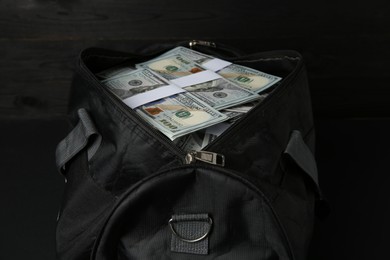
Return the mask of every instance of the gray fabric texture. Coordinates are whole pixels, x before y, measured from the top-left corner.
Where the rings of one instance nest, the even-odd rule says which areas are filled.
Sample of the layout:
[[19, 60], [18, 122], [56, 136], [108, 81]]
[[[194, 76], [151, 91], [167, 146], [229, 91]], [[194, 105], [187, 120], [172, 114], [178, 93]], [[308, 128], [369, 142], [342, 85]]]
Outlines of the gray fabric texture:
[[87, 155], [88, 153], [88, 160], [90, 160], [99, 148], [101, 141], [101, 136], [98, 132], [92, 120], [87, 111], [83, 108], [78, 110], [79, 121], [70, 133], [57, 145], [56, 152], [56, 164], [59, 171], [63, 172], [67, 163], [83, 149], [88, 146]]
[[300, 132], [296, 130], [294, 130], [291, 135], [289, 142], [286, 149], [284, 153], [288, 154], [306, 174], [312, 179], [316, 186], [319, 193], [320, 191], [318, 177], [318, 173], [316, 164], [314, 156], [307, 145], [306, 145]]

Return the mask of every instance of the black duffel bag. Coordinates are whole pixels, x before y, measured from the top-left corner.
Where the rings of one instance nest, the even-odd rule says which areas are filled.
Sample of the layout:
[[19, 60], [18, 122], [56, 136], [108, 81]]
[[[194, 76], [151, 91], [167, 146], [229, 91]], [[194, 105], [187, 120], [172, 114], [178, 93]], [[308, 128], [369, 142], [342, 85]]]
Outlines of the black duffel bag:
[[306, 73], [301, 55], [294, 51], [275, 51], [250, 54], [243, 54], [215, 44], [191, 42], [192, 48], [216, 57], [281, 77], [281, 81], [268, 95], [265, 99], [200, 152], [199, 157], [224, 155], [224, 167], [217, 160], [212, 164], [199, 160], [188, 160], [190, 155], [176, 146], [174, 142], [152, 127], [101, 84], [95, 74], [119, 64], [133, 64], [148, 60], [176, 46], [171, 44], [159, 45], [145, 49], [134, 54], [95, 48], [84, 50], [80, 56], [71, 90], [69, 116], [74, 128], [57, 147], [57, 165], [67, 180], [57, 226], [57, 249], [58, 259], [70, 260], [135, 259], [253, 259], [261, 260], [280, 259], [306, 259], [313, 229], [315, 201], [320, 195], [314, 152], [314, 130], [310, 97]]

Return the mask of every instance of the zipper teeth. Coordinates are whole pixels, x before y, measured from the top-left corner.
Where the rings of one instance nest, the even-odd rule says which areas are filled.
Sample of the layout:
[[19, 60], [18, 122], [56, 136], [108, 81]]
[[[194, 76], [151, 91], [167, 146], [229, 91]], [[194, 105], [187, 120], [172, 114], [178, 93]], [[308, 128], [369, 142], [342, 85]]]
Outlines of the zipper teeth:
[[160, 132], [155, 129], [145, 121], [133, 111], [128, 108], [122, 101], [101, 85], [101, 83], [92, 74], [86, 66], [83, 61], [80, 61], [80, 67], [81, 71], [85, 73], [89, 80], [87, 81], [93, 83], [93, 85], [97, 87], [97, 89], [107, 97], [108, 97], [110, 103], [114, 106], [118, 108], [127, 116], [131, 119], [145, 131], [151, 135], [160, 142], [162, 143], [179, 157], [181, 161], [185, 161], [184, 160], [185, 153], [180, 149], [172, 142], [166, 139], [166, 137]]

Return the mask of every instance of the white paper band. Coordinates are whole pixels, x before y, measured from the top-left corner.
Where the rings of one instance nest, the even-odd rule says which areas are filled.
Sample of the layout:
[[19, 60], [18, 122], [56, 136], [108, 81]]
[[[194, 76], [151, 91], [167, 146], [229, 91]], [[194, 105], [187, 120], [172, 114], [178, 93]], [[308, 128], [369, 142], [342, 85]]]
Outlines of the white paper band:
[[140, 106], [159, 99], [173, 95], [180, 93], [185, 91], [185, 90], [175, 85], [166, 85], [168, 86], [163, 86], [149, 91], [132, 96], [123, 100], [124, 103], [133, 109]]
[[170, 80], [171, 85], [161, 87], [142, 93], [135, 95], [123, 100], [124, 103], [133, 109], [140, 106], [162, 98], [174, 95], [180, 93], [185, 92], [184, 88], [193, 85], [199, 84], [213, 80], [223, 78], [218, 74], [214, 72], [220, 70], [223, 68], [232, 64], [232, 63], [219, 59], [215, 58], [201, 65], [206, 68], [206, 70], [193, 74], [182, 77], [176, 79]]
[[203, 67], [207, 69], [215, 72], [220, 70], [232, 64], [232, 63], [227, 61], [216, 58], [214, 58], [202, 64]]
[[206, 71], [197, 72], [197, 73], [182, 77], [176, 79], [170, 80], [171, 83], [178, 86], [179, 87], [183, 88], [189, 86], [198, 84], [217, 79], [222, 77], [220, 75], [214, 72], [209, 70], [204, 70]]

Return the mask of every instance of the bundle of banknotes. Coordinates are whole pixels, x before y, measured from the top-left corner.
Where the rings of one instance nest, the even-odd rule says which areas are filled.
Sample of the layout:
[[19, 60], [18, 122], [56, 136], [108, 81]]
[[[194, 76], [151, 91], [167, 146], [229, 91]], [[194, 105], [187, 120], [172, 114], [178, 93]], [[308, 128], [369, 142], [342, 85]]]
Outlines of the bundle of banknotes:
[[264, 91], [277, 84], [282, 78], [244, 66], [232, 63], [183, 47], [177, 47], [151, 60], [132, 66], [125, 65], [111, 68], [97, 74], [104, 86], [131, 108], [135, 110], [142, 118], [164, 134], [178, 146], [185, 151], [194, 150], [199, 151], [206, 146], [227, 129], [239, 118], [264, 99], [268, 95]]

